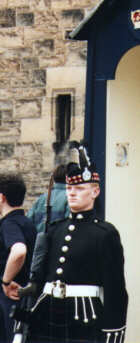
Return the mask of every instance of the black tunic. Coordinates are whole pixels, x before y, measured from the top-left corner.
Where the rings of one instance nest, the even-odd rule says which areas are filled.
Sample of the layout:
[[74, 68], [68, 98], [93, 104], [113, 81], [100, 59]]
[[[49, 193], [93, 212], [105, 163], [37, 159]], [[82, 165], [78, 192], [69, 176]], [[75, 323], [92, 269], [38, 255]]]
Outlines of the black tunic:
[[[33, 322], [31, 326], [31, 336], [34, 342], [76, 342], [103, 342], [112, 343], [123, 342], [126, 323], [126, 318], [128, 297], [125, 286], [124, 271], [124, 261], [123, 250], [118, 232], [112, 224], [96, 219], [93, 211], [84, 212], [73, 215], [71, 219], [52, 224], [48, 232], [48, 254], [44, 269], [45, 280], [50, 282], [59, 280], [69, 285], [98, 285], [103, 291], [103, 297], [99, 298], [79, 297], [77, 299], [73, 298], [57, 299], [51, 296], [47, 296], [37, 308], [34, 313], [32, 318]], [[93, 308], [96, 315], [96, 320], [93, 316]], [[76, 313], [74, 312], [78, 312], [78, 320], [75, 319]], [[35, 326], [35, 322], [40, 324]]]

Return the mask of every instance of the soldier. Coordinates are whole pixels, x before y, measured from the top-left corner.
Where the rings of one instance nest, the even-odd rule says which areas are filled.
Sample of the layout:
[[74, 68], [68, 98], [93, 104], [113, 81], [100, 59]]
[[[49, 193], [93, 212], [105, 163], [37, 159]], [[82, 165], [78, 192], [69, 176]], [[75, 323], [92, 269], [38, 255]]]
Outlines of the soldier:
[[[100, 179], [98, 174], [95, 169], [95, 165], [91, 163], [84, 146], [79, 144], [75, 150], [77, 154], [77, 158], [76, 162], [68, 164], [66, 177], [68, 202], [71, 210], [69, 218], [55, 223], [51, 225], [48, 231], [48, 249], [44, 266], [44, 282], [42, 294], [32, 309], [32, 320], [30, 324], [30, 336], [28, 340], [31, 343], [51, 342], [62, 343], [121, 343], [124, 341], [128, 298], [125, 286], [124, 269], [124, 255], [119, 233], [113, 225], [97, 218], [95, 211], [95, 202], [100, 192]], [[37, 283], [37, 273], [33, 271], [31, 281]]]

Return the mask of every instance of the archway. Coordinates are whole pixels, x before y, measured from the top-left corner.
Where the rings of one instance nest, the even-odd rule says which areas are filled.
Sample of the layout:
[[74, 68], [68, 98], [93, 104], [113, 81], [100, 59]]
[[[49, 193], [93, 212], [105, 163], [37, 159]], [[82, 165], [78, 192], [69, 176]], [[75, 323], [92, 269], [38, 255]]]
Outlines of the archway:
[[140, 221], [139, 217], [140, 209], [140, 125], [140, 45], [128, 51], [122, 58], [116, 70], [116, 79], [112, 81], [108, 81], [107, 90], [107, 129], [106, 152], [106, 220], [110, 221], [116, 225], [121, 235], [125, 252], [126, 268], [126, 274], [127, 286], [130, 298], [129, 303], [128, 320], [127, 337], [126, 342], [131, 343], [138, 343], [140, 339], [139, 329], [140, 307], [140, 278], [139, 271], [140, 249]]

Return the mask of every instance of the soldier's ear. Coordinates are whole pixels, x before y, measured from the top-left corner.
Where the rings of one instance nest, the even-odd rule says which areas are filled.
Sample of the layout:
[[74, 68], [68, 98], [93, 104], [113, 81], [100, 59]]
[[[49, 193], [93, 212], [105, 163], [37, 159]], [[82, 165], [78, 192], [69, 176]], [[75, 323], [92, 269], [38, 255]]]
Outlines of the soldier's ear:
[[91, 187], [93, 187], [92, 191], [93, 199], [95, 199], [99, 196], [100, 192], [100, 188], [99, 184], [93, 184], [93, 186]]
[[2, 203], [5, 198], [6, 197], [2, 194], [4, 193], [0, 193], [0, 203]]

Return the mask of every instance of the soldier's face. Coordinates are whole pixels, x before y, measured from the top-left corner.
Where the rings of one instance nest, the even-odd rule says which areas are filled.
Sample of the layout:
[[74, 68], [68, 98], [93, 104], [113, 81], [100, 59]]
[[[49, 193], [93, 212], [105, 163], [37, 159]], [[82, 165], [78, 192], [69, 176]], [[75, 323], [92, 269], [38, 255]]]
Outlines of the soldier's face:
[[73, 211], [71, 212], [76, 212], [85, 211], [89, 210], [93, 208], [94, 202], [99, 193], [100, 192], [99, 187], [92, 185], [94, 184], [88, 183], [87, 184], [69, 185], [66, 186], [68, 201], [70, 208]]

